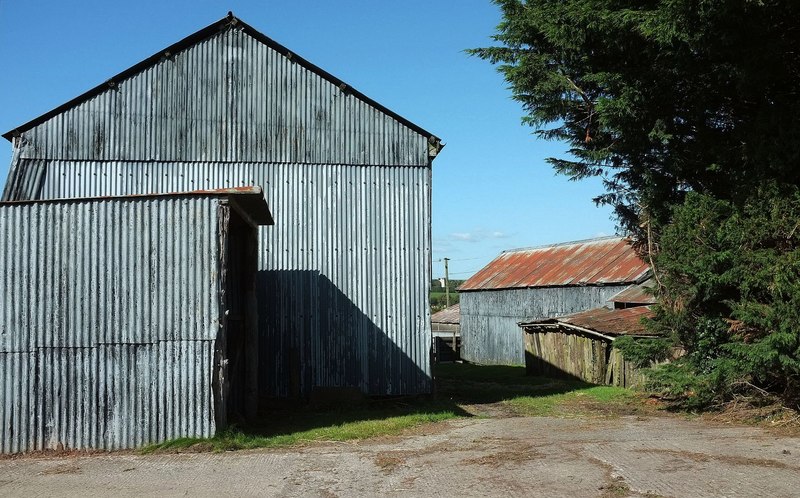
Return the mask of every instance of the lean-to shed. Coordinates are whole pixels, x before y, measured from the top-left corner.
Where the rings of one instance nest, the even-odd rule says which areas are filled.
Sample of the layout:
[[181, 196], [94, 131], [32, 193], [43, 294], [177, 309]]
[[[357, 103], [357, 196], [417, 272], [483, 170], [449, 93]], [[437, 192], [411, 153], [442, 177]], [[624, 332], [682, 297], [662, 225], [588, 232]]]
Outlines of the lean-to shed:
[[461, 318], [461, 358], [472, 362], [488, 364], [514, 364], [521, 365], [525, 362], [523, 337], [518, 326], [518, 322], [549, 318], [603, 306], [611, 297], [630, 286], [646, 279], [649, 273], [649, 266], [640, 259], [627, 240], [620, 237], [600, 238], [504, 252], [459, 287]]
[[274, 228], [259, 231], [258, 290], [262, 396], [307, 396], [314, 387], [358, 389], [373, 396], [424, 393], [431, 391], [429, 286], [431, 239], [431, 162], [443, 145], [437, 137], [378, 103], [231, 15], [151, 56], [65, 104], [3, 135], [13, 142], [13, 160], [3, 196], [5, 200], [43, 199], [134, 194], [261, 185], [269, 204], [277, 214]]
[[625, 359], [620, 351], [612, 346], [616, 337], [627, 336], [638, 338], [648, 338], [654, 336], [644, 326], [643, 319], [654, 316], [649, 306], [610, 309], [603, 307], [555, 318], [519, 323], [524, 331], [526, 372], [530, 375], [540, 375], [581, 380], [592, 383], [631, 387], [640, 383], [643, 379], [640, 368]]
[[216, 429], [253, 415], [257, 400], [258, 343], [255, 289], [258, 226], [273, 222], [260, 187], [179, 194], [9, 202], [0, 203], [0, 447], [4, 453], [59, 448], [128, 448], [180, 437], [212, 436]]

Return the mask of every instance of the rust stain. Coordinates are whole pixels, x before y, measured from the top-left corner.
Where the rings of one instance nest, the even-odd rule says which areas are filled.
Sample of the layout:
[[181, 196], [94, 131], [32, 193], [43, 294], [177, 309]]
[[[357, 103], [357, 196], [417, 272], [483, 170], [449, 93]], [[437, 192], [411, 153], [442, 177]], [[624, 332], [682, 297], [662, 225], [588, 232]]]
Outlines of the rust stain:
[[653, 313], [649, 306], [639, 306], [623, 309], [611, 309], [602, 307], [567, 315], [557, 318], [552, 318], [520, 324], [527, 331], [533, 331], [540, 325], [564, 324], [587, 329], [611, 336], [630, 335], [654, 335], [647, 331], [642, 321], [643, 318], [653, 318]]
[[639, 258], [627, 239], [620, 237], [612, 237], [560, 244], [536, 248], [508, 251], [503, 253], [463, 284], [458, 290], [463, 291], [541, 287], [615, 284], [638, 282], [649, 272], [649, 266]]

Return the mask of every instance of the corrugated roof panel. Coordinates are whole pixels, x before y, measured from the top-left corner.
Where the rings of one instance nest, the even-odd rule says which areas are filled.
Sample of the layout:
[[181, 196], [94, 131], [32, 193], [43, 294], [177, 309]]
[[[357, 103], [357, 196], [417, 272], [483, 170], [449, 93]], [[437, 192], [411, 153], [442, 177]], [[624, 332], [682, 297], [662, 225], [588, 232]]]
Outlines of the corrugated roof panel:
[[649, 266], [639, 258], [627, 239], [620, 237], [600, 238], [535, 248], [510, 251], [503, 253], [459, 287], [459, 291], [487, 290], [517, 288], [630, 283], [637, 282], [649, 272]]
[[612, 302], [619, 303], [642, 304], [654, 304], [656, 301], [655, 297], [650, 289], [652, 289], [653, 284], [652, 279], [646, 281], [641, 284], [632, 286], [613, 296], [610, 300]]
[[598, 308], [558, 318], [557, 322], [568, 324], [611, 335], [650, 335], [642, 322], [642, 318], [653, 318], [653, 313], [648, 305], [623, 309]]
[[532, 330], [538, 327], [556, 324], [578, 327], [611, 336], [630, 335], [654, 335], [645, 328], [642, 318], [653, 318], [653, 312], [649, 306], [639, 306], [622, 309], [612, 309], [601, 307], [556, 318], [551, 318], [519, 324], [526, 330]]
[[436, 313], [431, 316], [431, 323], [454, 324], [460, 324], [460, 304], [455, 304]]

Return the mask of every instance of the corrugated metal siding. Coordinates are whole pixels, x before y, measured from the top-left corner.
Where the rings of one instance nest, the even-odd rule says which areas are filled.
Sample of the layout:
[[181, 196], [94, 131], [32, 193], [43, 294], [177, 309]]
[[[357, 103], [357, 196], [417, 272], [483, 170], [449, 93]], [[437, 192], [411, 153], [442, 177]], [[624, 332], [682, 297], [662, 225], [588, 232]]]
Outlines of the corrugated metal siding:
[[20, 153], [19, 167], [12, 170], [4, 197], [8, 200], [167, 192], [261, 184], [275, 215], [276, 227], [260, 231], [261, 385], [268, 396], [308, 392], [312, 386], [355, 386], [372, 395], [430, 393], [430, 326], [427, 294], [430, 283], [430, 163], [427, 137], [362, 99], [238, 29], [226, 29], [166, 58], [91, 98], [23, 132], [17, 142]]
[[[261, 332], [261, 385], [268, 389], [265, 394], [283, 396], [307, 392], [314, 386], [351, 386], [373, 395], [430, 393], [430, 323], [427, 293], [430, 283], [430, 168], [376, 167], [313, 164], [215, 163], [168, 163], [156, 162], [116, 163], [55, 161], [47, 166], [40, 198], [122, 195], [162, 191], [180, 191], [262, 184], [266, 200], [274, 213], [275, 225], [259, 229], [259, 275]], [[34, 169], [40, 162], [23, 161]]]
[[486, 364], [508, 364], [521, 365], [525, 363], [523, 334], [518, 322], [555, 317], [601, 306], [612, 296], [628, 286], [612, 286], [557, 287], [532, 289], [513, 289], [498, 291], [460, 292], [462, 358], [469, 361]]
[[427, 138], [299, 64], [238, 29], [228, 29], [169, 57], [92, 98], [22, 133], [22, 158], [50, 158], [84, 160], [268, 162], [295, 163], [410, 165], [427, 165]]
[[214, 431], [212, 380], [214, 344], [219, 328], [218, 249], [216, 217], [217, 198], [148, 199], [59, 202], [0, 206], [0, 279], [3, 291], [0, 297], [0, 406], [2, 410], [0, 448], [4, 453], [49, 448], [125, 448], [182, 436], [210, 436]]

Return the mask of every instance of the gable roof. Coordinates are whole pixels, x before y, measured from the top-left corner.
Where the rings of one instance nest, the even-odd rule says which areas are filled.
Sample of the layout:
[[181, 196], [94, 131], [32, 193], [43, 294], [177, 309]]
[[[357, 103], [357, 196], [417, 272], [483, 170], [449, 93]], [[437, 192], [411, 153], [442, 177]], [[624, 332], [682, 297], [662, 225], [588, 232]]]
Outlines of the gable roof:
[[504, 252], [460, 286], [459, 292], [469, 291], [540, 287], [577, 286], [639, 283], [650, 273], [649, 265], [640, 259], [627, 239], [620, 237], [605, 237], [600, 238]]
[[120, 82], [153, 66], [165, 59], [185, 49], [213, 36], [226, 29], [237, 28], [291, 60], [335, 85], [344, 91], [394, 119], [420, 135], [426, 137], [437, 153], [443, 146], [440, 139], [431, 133], [363, 94], [343, 81], [305, 59], [295, 54], [285, 47], [228, 12], [227, 16], [173, 44], [112, 77], [84, 93], [53, 109], [3, 134], [2, 137], [10, 141], [13, 137], [25, 132], [69, 109], [78, 106], [114, 86]]

